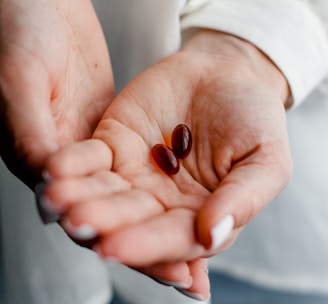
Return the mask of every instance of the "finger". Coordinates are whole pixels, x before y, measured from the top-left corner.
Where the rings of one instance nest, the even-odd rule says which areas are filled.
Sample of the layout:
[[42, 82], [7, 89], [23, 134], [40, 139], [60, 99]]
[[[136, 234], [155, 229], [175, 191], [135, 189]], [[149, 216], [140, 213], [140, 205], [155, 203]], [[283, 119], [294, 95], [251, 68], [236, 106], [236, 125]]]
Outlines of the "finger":
[[204, 301], [210, 297], [210, 286], [207, 267], [207, 263], [206, 259], [199, 258], [189, 262], [164, 263], [144, 268], [135, 268], [140, 272], [144, 273], [163, 285], [174, 287], [179, 292], [193, 299]]
[[130, 189], [130, 184], [118, 175], [108, 170], [101, 170], [90, 176], [79, 178], [70, 178], [53, 180], [50, 183], [44, 182], [39, 183], [35, 188], [35, 196], [40, 217], [42, 221], [46, 224], [58, 221], [62, 213], [70, 206], [79, 201], [83, 202], [88, 198], [90, 199], [95, 197], [102, 196], [125, 190]]
[[175, 209], [136, 225], [129, 226], [111, 235], [104, 236], [96, 249], [100, 255], [105, 258], [114, 258], [131, 267], [143, 267], [163, 262], [175, 262], [181, 260], [188, 260], [203, 255], [205, 251], [203, 247], [196, 242], [194, 231], [195, 212], [185, 209]]
[[176, 288], [179, 292], [187, 296], [196, 300], [203, 301], [207, 301], [210, 297], [210, 283], [209, 279], [206, 259], [199, 258], [192, 261], [188, 262], [189, 267], [191, 276], [193, 278], [192, 285], [188, 288]]
[[162, 263], [147, 267], [141, 268], [135, 268], [135, 270], [141, 272], [150, 277], [159, 283], [168, 286], [179, 288], [189, 288], [192, 283], [192, 278], [190, 272], [189, 266], [187, 262], [176, 262], [174, 263]]
[[[222, 245], [229, 237], [234, 228], [239, 228], [245, 225], [259, 213], [262, 208], [281, 192], [286, 185], [289, 179], [291, 170], [291, 162], [288, 152], [280, 154], [280, 157], [274, 159], [269, 157], [275, 153], [267, 153], [267, 151], [259, 151], [244, 161], [235, 166], [231, 171], [223, 180], [215, 191], [207, 200], [199, 212], [197, 222], [197, 231], [200, 242], [207, 248], [214, 251]], [[262, 160], [260, 163], [258, 159]]]
[[73, 177], [90, 174], [98, 170], [111, 169], [113, 157], [112, 152], [104, 142], [94, 139], [84, 141], [71, 144], [60, 149], [57, 153], [50, 157], [47, 162], [45, 170], [47, 175], [48, 175], [52, 178]]
[[130, 183], [117, 174], [108, 170], [100, 170], [91, 175], [83, 177], [64, 178], [56, 179], [49, 182], [43, 194], [44, 198], [55, 207], [54, 208], [62, 209], [63, 206], [67, 206], [75, 204], [78, 202], [84, 202], [99, 197], [107, 196], [122, 191], [127, 190], [131, 188]]
[[141, 222], [149, 218], [152, 218], [164, 212], [162, 205], [158, 203], [154, 197], [143, 191], [137, 190], [127, 190], [108, 196], [101, 197], [97, 199], [87, 200], [73, 208], [69, 208], [63, 219], [62, 224], [66, 231], [75, 238], [84, 238], [89, 235], [84, 236], [83, 233], [88, 226], [88, 234], [91, 228], [97, 235], [110, 234], [123, 227]]
[[[22, 66], [17, 67], [14, 63], [11, 65], [4, 65], [1, 67], [0, 84], [0, 116], [1, 125], [0, 132], [1, 142], [0, 149], [1, 156], [10, 170], [32, 188], [41, 178], [41, 170], [48, 155], [56, 150], [58, 146], [56, 129], [50, 108], [51, 91], [47, 79], [47, 74], [41, 69], [37, 69], [32, 65], [28, 67], [28, 75], [22, 72]], [[29, 77], [33, 75], [36, 77]]]

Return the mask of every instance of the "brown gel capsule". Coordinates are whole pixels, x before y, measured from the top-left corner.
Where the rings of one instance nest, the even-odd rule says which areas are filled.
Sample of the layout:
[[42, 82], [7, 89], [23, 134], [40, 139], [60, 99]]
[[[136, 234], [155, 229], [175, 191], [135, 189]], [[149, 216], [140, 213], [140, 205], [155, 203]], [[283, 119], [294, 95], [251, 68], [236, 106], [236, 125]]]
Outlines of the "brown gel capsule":
[[187, 157], [189, 154], [191, 150], [192, 144], [192, 135], [190, 130], [187, 126], [183, 124], [178, 124], [175, 128], [172, 133], [171, 143], [172, 147], [173, 150], [175, 154], [179, 159], [183, 159]]
[[156, 144], [152, 149], [152, 156], [156, 163], [165, 173], [169, 175], [173, 175], [177, 173], [179, 170], [179, 162], [173, 151], [170, 148], [163, 144]]

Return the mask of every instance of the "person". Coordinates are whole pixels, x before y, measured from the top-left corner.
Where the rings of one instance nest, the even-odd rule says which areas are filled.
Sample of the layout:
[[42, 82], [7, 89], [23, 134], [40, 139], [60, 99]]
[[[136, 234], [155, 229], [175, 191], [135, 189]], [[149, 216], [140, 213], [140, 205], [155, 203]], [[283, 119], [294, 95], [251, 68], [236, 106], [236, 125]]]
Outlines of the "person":
[[[264, 61], [260, 60], [262, 64], [264, 62], [270, 65], [267, 66], [272, 68], [268, 68], [268, 71], [273, 71], [273, 74], [277, 76], [277, 78], [273, 77], [277, 80], [278, 79], [282, 79], [277, 75], [280, 75], [277, 71], [277, 70], [271, 62], [265, 61], [263, 57], [264, 57], [261, 52], [261, 56], [259, 58], [263, 59], [263, 60]], [[319, 80], [324, 72], [324, 67], [321, 65], [315, 65], [314, 63], [313, 67], [318, 70], [316, 70], [316, 74], [315, 72], [314, 74], [316, 78], [316, 81], [320, 81]], [[280, 191], [280, 188], [283, 187], [283, 186], [286, 181], [286, 176], [285, 178], [277, 184], [277, 188], [273, 191]], [[250, 48], [246, 48], [251, 51], [250, 52], [251, 54], [254, 50], [254, 54], [260, 54], [260, 51], [259, 53], [257, 49], [255, 53], [255, 48], [249, 47]], [[269, 72], [270, 75], [264, 75], [267, 76], [262, 78], [264, 79], [261, 79], [264, 83], [272, 76]], [[279, 130], [282, 132], [280, 133], [278, 132], [280, 135], [283, 134], [282, 138], [285, 138], [285, 140], [281, 141], [284, 143], [286, 141], [286, 137], [284, 136], [286, 135], [283, 130]], [[309, 89], [313, 83], [309, 82], [309, 86], [307, 86], [305, 90], [300, 93], [306, 93]], [[114, 107], [111, 107], [112, 109], [114, 108], [113, 112], [118, 111], [119, 111], [121, 106], [116, 106], [116, 108], [117, 109], [115, 110], [115, 106]], [[278, 106], [278, 102], [276, 103], [274, 103], [274, 105], [280, 108], [280, 113], [282, 113], [281, 108], [281, 102]], [[287, 155], [288, 157], [288, 153], [286, 153], [286, 149], [282, 149], [282, 155], [285, 156]], [[200, 11], [202, 11], [202, 9], [200, 9], [195, 11], [198, 12], [192, 17], [195, 17], [194, 21], [195, 20], [197, 20], [197, 13]], [[279, 93], [280, 95], [280, 90], [278, 94], [278, 95], [273, 95], [278, 97], [275, 98], [278, 100], [281, 99], [286, 99], [279, 96], [278, 98]], [[287, 165], [287, 170], [283, 172], [286, 173], [282, 175], [288, 175], [288, 163]], [[212, 37], [213, 33], [206, 32], [206, 36], [204, 37], [207, 37], [207, 34]], [[317, 29], [317, 24], [314, 20], [314, 28]], [[295, 64], [296, 60], [298, 58], [293, 58], [295, 61], [290, 61]], [[131, 89], [135, 89], [137, 86], [136, 84], [135, 86], [130, 86], [133, 88]], [[292, 89], [296, 87], [295, 86], [297, 87], [294, 82], [294, 86], [291, 86]], [[235, 38], [234, 39], [230, 39], [230, 43], [232, 41], [236, 41]], [[238, 43], [234, 45], [235, 47], [238, 45], [239, 41], [237, 38]], [[306, 77], [301, 73], [299, 74], [303, 77]], [[207, 6], [203, 6], [204, 9], [209, 7]], [[282, 147], [286, 147], [286, 145], [284, 144], [283, 143]], [[320, 56], [320, 60], [322, 60], [324, 56], [322, 56], [321, 58]], [[300, 79], [296, 79], [296, 84]], [[284, 81], [283, 81], [280, 83], [280, 81], [278, 81], [280, 84], [284, 83]], [[278, 110], [276, 118], [277, 117], [279, 117], [278, 112], [279, 112]], [[226, 17], [228, 15], [226, 11], [225, 13]], [[201, 25], [204, 26], [203, 24], [198, 24], [199, 27]], [[199, 37], [200, 36], [196, 37], [196, 41], [197, 41], [197, 40]], [[269, 196], [271, 196], [273, 195], [271, 192]], [[222, 28], [215, 28], [217, 29], [221, 29], [222, 31]], [[316, 50], [320, 49], [322, 48], [316, 48]], [[138, 92], [140, 91], [136, 90], [137, 93], [140, 93]], [[280, 178], [275, 177], [277, 180]], [[244, 45], [244, 42], [240, 44]], [[155, 69], [152, 71], [156, 71], [156, 67]], [[285, 74], [289, 74], [285, 71]], [[246, 106], [247, 110], [249, 110], [248, 106], [247, 108]], [[215, 33], [215, 37], [217, 34], [218, 33]], [[278, 121], [284, 121], [282, 120], [284, 119], [280, 120]], [[215, 8], [215, 2], [213, 5], [214, 5]], [[191, 17], [193, 14], [190, 14]], [[311, 17], [307, 17], [310, 18], [312, 21]], [[188, 20], [188, 18], [184, 19], [187, 20]], [[317, 35], [315, 38], [318, 38]], [[322, 44], [319, 46], [322, 47]], [[291, 81], [290, 79], [290, 83], [291, 85]], [[268, 89], [266, 86], [264, 87]], [[293, 94], [294, 96], [295, 98], [295, 94]], [[100, 128], [98, 127], [98, 129], [102, 129]], [[273, 134], [269, 134], [267, 135], [271, 135]], [[278, 67], [282, 68], [281, 66]], [[267, 78], [265, 77], [270, 76]], [[124, 119], [124, 115], [123, 118], [121, 119]], [[213, 214], [217, 215], [216, 213]], [[208, 6], [211, 7], [211, 5]], [[317, 43], [316, 39], [314, 39], [316, 41]], [[301, 79], [304, 80], [304, 78]], [[272, 99], [271, 102], [273, 102]], [[223, 126], [225, 125], [223, 124], [222, 124]], [[266, 131], [262, 132], [265, 133], [265, 132]], [[212, 204], [212, 205], [216, 206], [213, 204]], [[260, 206], [263, 207], [263, 206], [264, 205]], [[245, 223], [247, 221], [246, 219]], [[208, 224], [211, 225], [211, 223]], [[256, 55], [255, 57], [257, 58]], [[302, 55], [301, 57], [303, 58]], [[298, 93], [300, 92], [299, 90]], [[190, 3], [192, 3], [191, 1]], [[222, 11], [224, 11], [223, 9]], [[200, 22], [199, 20], [198, 22]], [[201, 39], [203, 39], [202, 37]], [[318, 40], [320, 40], [319, 38]], [[319, 57], [318, 60], [319, 61]], [[311, 66], [310, 68], [312, 68]], [[144, 95], [143, 97], [145, 97]], [[109, 112], [111, 112], [110, 110]], [[256, 118], [258, 118], [257, 116]], [[279, 129], [278, 127], [277, 129]], [[201, 134], [203, 134], [202, 132]], [[280, 177], [280, 175], [278, 176]], [[195, 16], [196, 14], [196, 17]], [[313, 40], [313, 37], [312, 38]], [[238, 48], [237, 49], [238, 51]], [[310, 51], [309, 52], [310, 54]], [[147, 77], [146, 78], [147, 80]], [[311, 79], [312, 81], [312, 78]], [[295, 93], [295, 90], [294, 91]], [[297, 90], [296, 91], [297, 93]], [[301, 96], [302, 98], [302, 95]], [[115, 102], [114, 104], [115, 105]], [[274, 106], [273, 107], [274, 109]], [[215, 207], [214, 208], [215, 210]]]
[[[160, 203], [165, 205], [165, 210], [172, 208], [174, 210], [176, 206], [172, 207], [173, 190], [167, 191], [168, 185], [164, 190], [164, 194], [162, 194], [160, 185], [166, 185], [164, 177], [162, 175], [163, 180], [157, 182], [157, 187], [155, 177], [153, 168], [149, 158], [149, 149], [157, 142], [164, 142], [165, 137], [167, 136], [174, 125], [180, 121], [189, 123], [197, 136], [196, 146], [205, 150], [212, 138], [215, 143], [227, 142], [226, 136], [232, 143], [239, 135], [244, 138], [249, 138], [245, 134], [254, 134], [251, 128], [253, 125], [258, 126], [266, 133], [266, 127], [271, 130], [275, 129], [268, 126], [268, 122], [272, 121], [275, 125], [284, 126], [278, 123], [279, 119], [274, 116], [275, 111], [268, 107], [268, 97], [264, 98], [262, 96], [261, 100], [266, 99], [265, 108], [270, 114], [270, 120], [265, 114], [265, 109], [258, 110], [257, 106], [255, 106], [256, 98], [252, 98], [252, 104], [247, 98], [247, 106], [252, 105], [251, 108], [255, 113], [261, 113], [264, 120], [259, 123], [252, 115], [253, 111], [244, 109], [241, 102], [238, 98], [243, 92], [244, 87], [248, 88], [247, 92], [249, 97], [252, 93], [247, 84], [248, 77], [243, 77], [244, 65], [238, 61], [238, 72], [244, 80], [243, 87], [238, 82], [238, 89], [234, 87], [231, 83], [227, 84], [226, 79], [220, 78], [219, 68], [213, 64], [208, 66], [214, 67], [215, 73], [209, 69], [205, 71], [207, 81], [213, 85], [210, 87], [212, 95], [216, 96], [215, 91], [216, 87], [212, 84], [222, 84], [222, 87], [218, 85], [217, 91], [221, 93], [220, 98], [214, 99], [219, 106], [215, 108], [216, 104], [210, 103], [210, 106], [217, 110], [208, 110], [206, 100], [206, 90], [201, 86], [205, 83], [198, 84], [198, 75], [192, 68], [193, 60], [188, 60], [188, 68], [179, 61], [181, 53], [178, 54], [168, 57], [142, 74], [128, 85], [118, 96], [110, 106], [93, 136], [94, 139], [100, 139], [107, 145], [95, 141], [91, 141], [76, 145], [73, 150], [72, 147], [57, 155], [58, 159], [52, 160], [55, 163], [50, 163], [49, 171], [51, 176], [56, 178], [61, 177], [74, 177], [78, 180], [78, 175], [82, 173], [87, 174], [93, 174], [100, 169], [106, 169], [112, 166], [114, 171], [127, 178], [132, 184], [132, 189], [136, 188], [146, 189], [155, 199], [159, 197]], [[98, 233], [108, 234], [108, 237], [105, 236], [103, 240], [103, 249], [99, 251], [105, 256], [113, 257], [135, 267], [134, 263], [141, 263], [139, 260], [143, 258], [147, 264], [153, 255], [149, 244], [155, 244], [153, 249], [156, 254], [156, 258], [161, 257], [166, 253], [165, 258], [181, 259], [183, 252], [184, 244], [179, 236], [177, 232], [182, 221], [176, 220], [174, 224], [163, 226], [162, 230], [159, 229], [157, 220], [165, 217], [169, 218], [171, 214], [150, 220], [147, 227], [147, 222], [131, 226], [123, 230], [122, 234], [116, 232], [113, 236], [112, 230], [116, 231], [120, 224], [115, 221], [117, 193], [111, 194], [107, 188], [102, 191], [97, 187], [97, 193], [94, 193], [90, 186], [87, 192], [77, 193], [76, 189], [80, 189], [87, 182], [83, 176], [80, 181], [75, 183], [69, 191], [63, 191], [63, 184], [57, 184], [55, 179], [48, 188], [48, 197], [53, 204], [52, 207], [56, 207], [56, 202], [62, 209], [64, 203], [66, 208], [74, 204], [73, 211], [69, 210], [65, 213], [70, 220], [64, 219], [68, 233], [80, 233], [72, 228], [72, 221], [76, 229], [81, 225], [86, 222]], [[196, 34], [186, 45], [182, 52], [188, 52], [191, 47], [193, 59], [196, 56], [197, 67], [201, 60], [197, 56], [197, 51], [204, 51], [211, 53], [223, 55], [228, 54], [233, 63], [235, 59], [234, 54], [231, 50], [224, 52], [224, 46], [230, 45], [224, 41], [225, 36], [220, 33], [214, 33], [206, 31], [201, 31]], [[196, 109], [197, 115], [193, 114], [192, 110], [188, 115], [182, 110], [183, 115], [179, 116], [181, 108], [176, 106], [175, 102], [183, 103], [183, 94], [179, 93], [186, 87], [197, 88], [197, 98], [190, 98], [191, 105], [185, 106], [185, 109]], [[200, 179], [202, 184], [208, 186], [201, 178], [204, 176], [195, 169], [201, 167], [198, 163], [198, 158], [194, 156], [193, 160], [190, 156], [184, 163], [185, 170], [190, 173], [196, 181]], [[206, 121], [210, 121], [211, 128], [219, 120], [218, 127], [214, 128], [215, 132], [219, 132], [223, 124], [226, 137], [217, 139], [214, 134], [206, 130], [202, 132], [196, 133], [200, 128], [197, 124], [198, 121], [207, 126]], [[262, 190], [265, 184], [270, 185], [269, 189], [278, 192], [282, 189], [276, 190], [271, 186], [275, 184], [271, 181], [265, 183], [263, 177], [259, 173], [257, 177], [262, 183], [252, 187], [252, 178], [245, 178], [248, 188], [254, 188], [258, 192]], [[165, 81], [163, 86], [179, 96], [178, 101], [172, 95], [167, 99], [162, 100], [161, 90], [162, 78], [169, 79], [168, 74], [176, 81], [170, 81], [168, 86]], [[168, 245], [158, 244], [154, 238], [163, 233], [162, 231], [172, 236], [170, 241], [172, 244], [172, 252], [170, 256], [167, 252]], [[187, 184], [184, 188], [184, 193], [188, 191], [188, 180], [183, 174], [187, 173], [185, 171], [178, 176], [172, 178], [175, 184], [179, 185], [183, 184]], [[126, 208], [130, 211], [125, 213], [129, 218], [131, 210], [136, 209], [134, 213], [133, 220], [135, 221], [137, 210], [143, 210], [138, 204], [137, 196]], [[199, 85], [180, 85], [184, 83], [178, 76], [185, 73], [187, 75], [192, 75], [193, 80]], [[209, 209], [206, 214], [206, 219], [210, 218], [209, 214], [218, 214], [222, 209], [227, 208], [222, 201], [216, 198], [220, 205], [220, 210]], [[238, 76], [224, 66], [225, 61], [223, 59], [219, 66], [225, 73], [228, 69], [231, 79], [236, 79]], [[326, 49], [324, 44], [325, 40], [322, 30], [320, 31], [322, 40], [322, 58], [325, 63], [327, 61], [325, 53]], [[229, 95], [229, 108], [223, 107], [228, 103], [225, 99], [225, 89], [228, 87], [234, 94], [234, 96]], [[134, 240], [142, 239], [147, 240], [146, 246], [140, 248], [136, 246]], [[324, 73], [326, 73], [325, 66], [321, 66], [322, 70], [315, 73], [319, 83], [322, 78]], [[242, 119], [246, 112], [251, 122], [257, 121], [248, 128], [249, 124], [243, 123]], [[201, 154], [199, 163], [203, 164], [208, 161], [207, 153], [200, 150], [205, 154]], [[311, 19], [314, 25], [321, 29], [321, 25], [312, 13], [310, 12]], [[72, 159], [78, 157], [78, 151], [85, 154], [78, 163], [74, 163]], [[262, 76], [257, 78], [258, 86], [262, 88], [267, 86], [262, 84], [259, 78], [265, 82], [266, 78]], [[242, 181], [238, 180], [237, 184], [243, 197], [249, 197], [241, 189]], [[284, 160], [288, 166], [288, 152], [278, 158]], [[95, 161], [90, 160], [92, 152], [94, 156], [95, 151], [99, 151]], [[106, 151], [106, 145], [110, 147], [114, 156], [110, 156]], [[174, 122], [170, 121], [168, 113], [174, 112]], [[211, 44], [212, 49], [206, 49], [206, 45], [207, 37]], [[216, 51], [213, 51], [215, 43], [213, 41], [218, 42], [220, 48]], [[152, 83], [151, 79], [156, 79], [157, 82], [155, 87], [148, 85]], [[298, 9], [304, 10], [307, 6], [296, 4]], [[303, 87], [302, 90], [293, 94], [294, 98], [299, 94], [304, 94]], [[270, 166], [271, 162], [266, 158], [264, 167]], [[179, 71], [170, 70], [170, 66], [174, 67], [179, 66]], [[147, 130], [143, 121], [150, 121], [154, 124], [149, 123]], [[192, 89], [188, 89], [188, 96], [194, 96]], [[195, 105], [200, 104], [204, 109], [204, 113]], [[82, 206], [76, 206], [76, 201], [82, 201]], [[133, 133], [137, 133], [138, 139], [133, 140]], [[242, 140], [239, 139], [238, 144], [236, 149], [240, 148]], [[159, 232], [156, 234], [152, 233], [155, 226]], [[234, 191], [229, 191], [238, 197], [237, 189]], [[211, 75], [217, 76], [216, 82], [212, 80]], [[147, 200], [144, 196], [139, 201], [143, 203]], [[237, 129], [232, 136], [228, 131]], [[244, 126], [242, 130], [238, 129], [239, 123]], [[239, 200], [235, 198], [226, 201], [234, 202]], [[313, 87], [309, 80], [309, 92]], [[234, 101], [238, 102], [238, 109], [234, 106]], [[165, 114], [165, 119], [156, 117], [161, 117], [163, 111]], [[273, 140], [273, 142], [287, 142], [283, 140]], [[270, 86], [277, 82], [269, 80]], [[209, 10], [214, 8], [209, 5], [205, 8]], [[238, 110], [242, 111], [243, 115], [238, 116]], [[219, 151], [219, 148], [212, 148], [211, 151]], [[164, 196], [166, 191], [170, 193], [169, 197]], [[186, 121], [178, 117], [189, 117]], [[233, 175], [234, 169], [226, 175]], [[157, 205], [148, 198], [148, 199], [150, 204]], [[153, 135], [159, 127], [158, 135]], [[280, 147], [276, 150], [282, 151], [286, 150]], [[222, 181], [230, 181], [224, 176]], [[183, 202], [187, 199], [175, 199], [179, 201]], [[192, 204], [188, 202], [188, 208], [192, 208]], [[225, 159], [218, 156], [213, 159]], [[121, 205], [117, 209], [122, 213]], [[262, 62], [257, 57], [256, 63]], [[234, 128], [229, 125], [232, 120]], [[235, 121], [233, 120], [236, 116], [240, 117]], [[138, 110], [138, 107], [142, 107], [143, 111]], [[211, 206], [216, 204], [211, 200]], [[99, 207], [99, 212], [93, 211]], [[211, 112], [215, 118], [211, 119]], [[152, 141], [152, 137], [156, 137], [156, 140]], [[183, 203], [177, 207], [184, 207]], [[144, 230], [148, 227], [152, 227], [152, 229]], [[216, 39], [209, 38], [215, 35]], [[277, 180], [283, 181], [280, 176]], [[290, 85], [295, 91], [295, 86]], [[170, 111], [170, 104], [174, 104], [173, 105]], [[228, 117], [228, 122], [223, 118]], [[108, 163], [113, 159], [113, 164]], [[274, 91], [279, 93], [282, 91], [276, 90]], [[281, 100], [287, 100], [286, 96]], [[145, 151], [138, 153], [138, 146], [140, 151]], [[212, 172], [207, 168], [206, 172]], [[150, 217], [156, 214], [150, 213]], [[186, 252], [190, 254], [190, 248]], [[175, 83], [179, 84], [176, 89]], [[161, 255], [158, 253], [161, 248]], [[101, 163], [106, 163], [102, 167]], [[232, 164], [228, 164], [229, 169]], [[271, 168], [271, 173], [275, 172]], [[142, 216], [146, 216], [143, 211]], [[252, 67], [256, 66], [253, 62]], [[194, 185], [193, 190], [197, 189]], [[277, 9], [276, 13], [281, 11]], [[268, 70], [265, 75], [268, 76]], [[284, 174], [286, 172], [280, 169]], [[72, 183], [70, 178], [68, 182]], [[109, 205], [108, 201], [113, 203]], [[190, 228], [188, 232], [193, 231]], [[271, 199], [267, 198], [266, 202]], [[286, 74], [289, 72], [284, 70]], [[216, 169], [216, 165], [212, 166]], [[245, 212], [244, 208], [241, 212]], [[234, 264], [230, 262], [228, 265]], [[250, 153], [251, 157], [254, 154]], [[261, 200], [254, 200], [258, 202]], [[177, 240], [175, 244], [175, 237]], [[244, 252], [240, 250], [237, 252]], [[269, 95], [272, 96], [273, 92]], [[221, 176], [216, 172], [219, 177]], [[146, 96], [144, 92], [147, 92]], [[138, 164], [141, 164], [139, 168]], [[165, 203], [166, 201], [170, 204]]]

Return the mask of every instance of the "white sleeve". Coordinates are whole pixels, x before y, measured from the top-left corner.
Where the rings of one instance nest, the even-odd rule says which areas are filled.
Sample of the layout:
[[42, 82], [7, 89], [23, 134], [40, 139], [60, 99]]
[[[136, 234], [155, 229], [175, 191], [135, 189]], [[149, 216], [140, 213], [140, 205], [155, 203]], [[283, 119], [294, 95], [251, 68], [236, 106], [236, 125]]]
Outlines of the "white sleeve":
[[321, 81], [328, 72], [328, 40], [321, 20], [304, 0], [190, 0], [182, 13], [181, 22], [182, 30], [194, 28], [208, 28], [225, 32], [242, 38], [254, 44], [272, 60], [287, 78], [292, 92], [293, 102], [293, 107], [297, 106]]

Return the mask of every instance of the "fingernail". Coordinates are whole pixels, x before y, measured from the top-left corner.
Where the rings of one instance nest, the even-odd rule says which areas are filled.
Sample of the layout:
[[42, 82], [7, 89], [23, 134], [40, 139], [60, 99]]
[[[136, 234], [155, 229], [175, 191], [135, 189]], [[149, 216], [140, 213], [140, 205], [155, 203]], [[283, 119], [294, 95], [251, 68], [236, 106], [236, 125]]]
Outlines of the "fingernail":
[[42, 171], [41, 175], [44, 180], [44, 181], [48, 182], [52, 180], [52, 178], [48, 171]]
[[199, 301], [204, 301], [208, 300], [204, 298], [203, 295], [202, 295], [198, 293], [194, 293], [187, 290], [183, 289], [176, 288], [177, 291], [186, 296], [192, 299]]
[[35, 188], [35, 197], [38, 210], [41, 219], [44, 224], [47, 224], [52, 223], [58, 221], [60, 217], [60, 213], [58, 210], [54, 210], [50, 205], [49, 201], [48, 200], [44, 194], [44, 190], [47, 184], [48, 183], [42, 182], [38, 184], [37, 184]]
[[84, 224], [77, 226], [72, 225], [71, 221], [67, 218], [62, 221], [62, 225], [69, 235], [78, 240], [87, 240], [95, 238], [97, 236], [97, 232], [96, 231], [92, 226], [88, 224]]
[[184, 289], [189, 288], [192, 284], [192, 278], [190, 275], [187, 282], [175, 282], [167, 280], [166, 280], [159, 278], [152, 277], [154, 280], [161, 284], [168, 286], [175, 287], [177, 289]]
[[110, 266], [114, 266], [122, 263], [120, 261], [117, 257], [109, 256], [105, 256], [101, 246], [98, 244], [94, 245], [92, 248], [93, 252], [94, 251], [101, 257], [106, 264]]
[[211, 229], [211, 231], [212, 243], [210, 251], [215, 250], [222, 246], [223, 243], [227, 240], [231, 233], [234, 227], [234, 219], [232, 215], [227, 215], [216, 225]]

